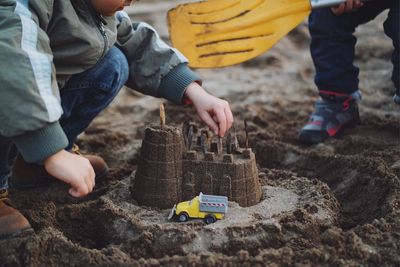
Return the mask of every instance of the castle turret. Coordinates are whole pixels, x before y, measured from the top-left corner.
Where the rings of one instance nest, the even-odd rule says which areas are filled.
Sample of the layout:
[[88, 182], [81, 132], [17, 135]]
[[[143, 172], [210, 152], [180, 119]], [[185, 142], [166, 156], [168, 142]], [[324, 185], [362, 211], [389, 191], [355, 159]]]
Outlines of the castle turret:
[[164, 208], [169, 208], [181, 200], [182, 193], [181, 188], [183, 138], [179, 129], [171, 127], [165, 126], [163, 128], [157, 127], [152, 127], [146, 129], [139, 159], [138, 169], [137, 169], [133, 186], [132, 191], [133, 198], [137, 200], [139, 204]]

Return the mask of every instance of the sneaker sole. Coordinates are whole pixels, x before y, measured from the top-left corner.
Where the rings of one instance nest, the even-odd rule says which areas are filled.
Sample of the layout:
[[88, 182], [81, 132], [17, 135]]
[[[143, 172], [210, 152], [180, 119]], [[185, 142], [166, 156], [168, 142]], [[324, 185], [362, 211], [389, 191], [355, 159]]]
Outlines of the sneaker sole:
[[329, 136], [327, 132], [325, 131], [304, 131], [300, 133], [298, 138], [301, 143], [311, 145], [321, 143], [328, 139], [329, 137], [338, 137], [343, 131], [344, 130], [349, 128], [353, 128], [359, 124], [360, 123], [360, 119], [359, 117], [341, 127], [340, 128], [335, 135], [331, 136]]

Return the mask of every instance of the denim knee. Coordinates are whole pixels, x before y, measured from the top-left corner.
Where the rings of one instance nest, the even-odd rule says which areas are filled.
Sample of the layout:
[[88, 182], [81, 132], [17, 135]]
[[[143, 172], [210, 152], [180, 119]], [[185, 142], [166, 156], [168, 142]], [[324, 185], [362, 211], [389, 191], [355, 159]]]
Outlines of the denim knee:
[[68, 82], [61, 91], [61, 103], [64, 112], [60, 119], [60, 123], [69, 140], [69, 145], [67, 149], [71, 148], [77, 136], [85, 130], [96, 116], [109, 105], [114, 98], [127, 81], [129, 73], [129, 69], [127, 60], [125, 56], [117, 47], [113, 47], [95, 66], [81, 73], [72, 76]]
[[88, 91], [94, 92], [99, 90], [101, 94], [108, 93], [114, 95], [123, 87], [127, 80], [129, 75], [129, 68], [127, 60], [124, 54], [116, 47], [112, 47], [104, 57], [93, 67], [81, 73], [73, 75], [61, 91], [61, 95], [62, 97], [69, 94], [77, 94], [71, 91], [84, 90], [81, 94], [88, 94]]
[[116, 47], [112, 47], [103, 60], [108, 63], [104, 70], [104, 75], [102, 78], [103, 80], [105, 76], [112, 80], [104, 83], [108, 85], [100, 89], [104, 91], [109, 90], [108, 94], [112, 97], [115, 96], [124, 85], [128, 79], [129, 73], [129, 67], [127, 59], [123, 53]]

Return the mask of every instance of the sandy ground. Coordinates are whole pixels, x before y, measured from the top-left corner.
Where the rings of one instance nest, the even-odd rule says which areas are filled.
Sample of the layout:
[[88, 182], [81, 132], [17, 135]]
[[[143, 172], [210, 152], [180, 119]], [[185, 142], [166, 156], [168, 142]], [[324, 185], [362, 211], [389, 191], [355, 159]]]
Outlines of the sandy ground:
[[[0, 242], [0, 266], [88, 266], [92, 265], [111, 266], [178, 266], [400, 266], [400, 215], [399, 211], [400, 185], [400, 117], [399, 108], [392, 103], [394, 88], [390, 80], [392, 68], [390, 58], [392, 49], [390, 40], [383, 35], [382, 22], [387, 14], [383, 14], [373, 22], [358, 28], [357, 64], [361, 67], [360, 79], [364, 98], [360, 107], [362, 122], [357, 127], [346, 130], [344, 134], [323, 144], [308, 146], [301, 145], [296, 139], [299, 129], [307, 119], [316, 98], [316, 90], [312, 80], [314, 69], [308, 52], [309, 38], [306, 24], [300, 25], [268, 53], [243, 64], [223, 69], [197, 71], [204, 79], [204, 86], [211, 92], [228, 100], [234, 113], [240, 143], [244, 142], [243, 119], [249, 121], [251, 146], [256, 153], [263, 187], [263, 199], [259, 204], [245, 209], [230, 201], [229, 213], [225, 219], [211, 225], [195, 220], [184, 223], [171, 222], [166, 219], [169, 211], [139, 206], [130, 194], [131, 179], [137, 166], [138, 154], [145, 127], [158, 122], [158, 107], [160, 100], [123, 90], [111, 107], [104, 112], [81, 137], [79, 143], [83, 150], [103, 156], [111, 166], [111, 173], [105, 180], [98, 182], [94, 193], [84, 199], [74, 199], [68, 196], [66, 186], [56, 183], [48, 187], [27, 191], [12, 191], [11, 197], [15, 204], [31, 222], [35, 230], [34, 235]], [[166, 39], [165, 10], [175, 3], [159, 1], [139, 1], [133, 16], [153, 24]], [[196, 118], [190, 107], [180, 107], [166, 102], [167, 124], [179, 126], [187, 118]]]

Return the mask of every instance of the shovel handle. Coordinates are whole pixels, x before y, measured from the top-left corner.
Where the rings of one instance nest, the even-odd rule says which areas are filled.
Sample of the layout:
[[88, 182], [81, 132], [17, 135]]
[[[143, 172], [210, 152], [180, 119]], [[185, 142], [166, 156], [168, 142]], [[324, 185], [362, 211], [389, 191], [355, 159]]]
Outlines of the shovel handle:
[[[310, 0], [310, 2], [313, 10], [314, 9], [326, 7], [333, 7], [342, 3], [344, 3], [347, 1], [345, 0]], [[366, 2], [371, 0], [362, 0], [362, 2]]]

